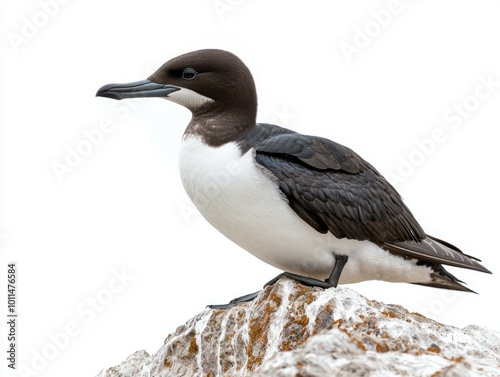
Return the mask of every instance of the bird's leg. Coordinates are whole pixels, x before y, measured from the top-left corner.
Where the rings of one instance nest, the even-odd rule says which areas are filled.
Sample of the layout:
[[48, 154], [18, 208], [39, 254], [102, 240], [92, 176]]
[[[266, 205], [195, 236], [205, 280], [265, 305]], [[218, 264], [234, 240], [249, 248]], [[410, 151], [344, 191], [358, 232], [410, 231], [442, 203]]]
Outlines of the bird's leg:
[[330, 283], [332, 287], [336, 288], [339, 282], [340, 277], [344, 267], [348, 260], [348, 256], [346, 255], [336, 255], [335, 258], [335, 265], [330, 275], [326, 280], [326, 282]]
[[277, 281], [284, 276], [292, 279], [309, 286], [315, 286], [325, 288], [337, 287], [342, 271], [344, 267], [348, 260], [348, 255], [335, 255], [335, 264], [333, 269], [328, 278], [324, 281], [317, 279], [300, 275], [294, 274], [289, 272], [285, 272], [279, 275], [267, 283], [266, 283], [265, 287], [273, 284]]

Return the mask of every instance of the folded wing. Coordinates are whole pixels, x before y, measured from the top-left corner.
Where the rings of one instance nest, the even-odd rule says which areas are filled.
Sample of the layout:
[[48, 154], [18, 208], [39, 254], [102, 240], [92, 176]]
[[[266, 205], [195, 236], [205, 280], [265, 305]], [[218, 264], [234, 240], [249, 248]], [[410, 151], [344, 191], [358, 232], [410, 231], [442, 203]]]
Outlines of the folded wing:
[[453, 245], [429, 236], [425, 233], [392, 185], [372, 166], [349, 148], [324, 138], [314, 137], [293, 133], [286, 133], [269, 137], [254, 146], [257, 163], [268, 170], [276, 177], [279, 187], [287, 199], [291, 207], [302, 219], [319, 232], [323, 233], [330, 232], [336, 237], [360, 240], [368, 240], [395, 254], [431, 263], [445, 264], [485, 272], [490, 272], [478, 262], [478, 259], [466, 255]]

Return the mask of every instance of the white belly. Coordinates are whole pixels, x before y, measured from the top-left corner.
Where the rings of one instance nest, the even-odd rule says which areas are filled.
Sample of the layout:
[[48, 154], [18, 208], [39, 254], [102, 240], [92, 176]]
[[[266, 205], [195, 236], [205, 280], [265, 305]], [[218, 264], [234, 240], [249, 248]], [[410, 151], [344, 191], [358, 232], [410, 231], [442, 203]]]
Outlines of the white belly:
[[234, 242], [263, 261], [285, 271], [321, 279], [328, 277], [334, 265], [334, 254], [348, 255], [349, 259], [341, 276], [340, 283], [351, 283], [367, 280], [380, 280], [406, 282], [429, 282], [429, 269], [422, 266], [417, 267], [413, 262], [392, 255], [370, 242], [335, 238], [331, 233], [321, 234], [307, 224], [291, 209], [276, 183], [263, 174], [262, 168], [255, 163], [253, 148], [242, 156], [238, 147], [234, 142], [216, 148], [205, 145], [198, 136], [187, 135], [182, 143], [180, 153], [180, 174], [185, 189], [193, 202], [209, 223]]

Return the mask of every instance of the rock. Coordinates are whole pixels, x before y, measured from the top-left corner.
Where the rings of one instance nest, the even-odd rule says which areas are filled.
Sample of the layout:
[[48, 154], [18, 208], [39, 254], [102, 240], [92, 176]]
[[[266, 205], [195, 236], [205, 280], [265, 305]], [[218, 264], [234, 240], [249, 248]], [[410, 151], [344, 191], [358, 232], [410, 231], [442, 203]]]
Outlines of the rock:
[[349, 376], [445, 376], [449, 377], [480, 376], [500, 376], [500, 339], [490, 330], [476, 326], [468, 326], [463, 329], [441, 324], [416, 313], [410, 313], [399, 305], [390, 305], [367, 299], [350, 288], [323, 289], [306, 287], [287, 279], [281, 279], [271, 287], [266, 287], [253, 302], [242, 304], [227, 310], [206, 309], [167, 337], [163, 346], [158, 352], [150, 356], [144, 351], [137, 351], [121, 364], [100, 373], [98, 377], [236, 376], [280, 377]]
[[106, 371], [101, 372], [98, 376], [114, 377], [137, 376], [141, 376], [141, 369], [149, 364], [150, 355], [146, 351], [142, 350], [136, 352], [129, 356], [119, 365], [115, 367], [110, 368]]

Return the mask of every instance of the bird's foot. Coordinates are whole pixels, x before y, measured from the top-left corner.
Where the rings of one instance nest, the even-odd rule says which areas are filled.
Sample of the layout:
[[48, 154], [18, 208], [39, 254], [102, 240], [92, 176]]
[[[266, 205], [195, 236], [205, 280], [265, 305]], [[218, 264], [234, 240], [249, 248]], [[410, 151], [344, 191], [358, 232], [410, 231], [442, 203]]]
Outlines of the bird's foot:
[[209, 308], [214, 309], [228, 309], [233, 307], [241, 303], [249, 302], [255, 299], [260, 292], [261, 291], [259, 291], [239, 297], [232, 300], [227, 304], [208, 305]]
[[[348, 260], [348, 256], [344, 255], [335, 255], [335, 265], [329, 277], [325, 281], [288, 272], [284, 272], [274, 278], [264, 285], [264, 288], [273, 284], [283, 277], [287, 277], [309, 286], [325, 288], [337, 287], [342, 271]], [[208, 307], [212, 309], [229, 309], [241, 303], [249, 302], [255, 299], [260, 292], [261, 291], [256, 292], [239, 297], [232, 300], [227, 304], [217, 305], [209, 305]]]
[[292, 273], [287, 272], [283, 272], [267, 283], [266, 282], [265, 287], [272, 285], [276, 282], [283, 277], [286, 277], [308, 286], [326, 288], [330, 288], [334, 286], [326, 280], [321, 280]]
[[317, 279], [288, 272], [284, 272], [273, 279], [267, 283], [264, 287], [266, 287], [273, 284], [277, 281], [282, 277], [287, 277], [305, 285], [316, 287], [326, 288], [337, 287], [342, 271], [344, 267], [348, 260], [348, 256], [344, 255], [336, 255], [335, 258], [336, 262], [334, 267], [328, 278], [324, 280], [325, 281]]

